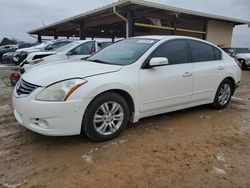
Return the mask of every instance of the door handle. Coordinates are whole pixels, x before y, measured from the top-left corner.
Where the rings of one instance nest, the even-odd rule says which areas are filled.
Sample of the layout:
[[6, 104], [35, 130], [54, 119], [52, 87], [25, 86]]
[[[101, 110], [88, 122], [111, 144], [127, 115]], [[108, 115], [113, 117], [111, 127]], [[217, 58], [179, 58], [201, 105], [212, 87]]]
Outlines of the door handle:
[[219, 70], [224, 70], [224, 67], [222, 66], [220, 66], [216, 69]]
[[183, 76], [185, 78], [193, 76], [192, 75], [192, 73], [188, 72], [184, 73]]

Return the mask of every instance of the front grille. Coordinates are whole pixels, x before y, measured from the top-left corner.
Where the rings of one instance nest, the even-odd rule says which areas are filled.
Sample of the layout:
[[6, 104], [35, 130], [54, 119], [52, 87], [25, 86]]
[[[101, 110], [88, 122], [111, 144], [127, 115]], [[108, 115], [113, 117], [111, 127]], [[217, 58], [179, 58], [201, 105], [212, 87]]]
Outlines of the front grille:
[[21, 79], [18, 83], [16, 87], [16, 93], [20, 96], [26, 96], [30, 94], [36, 89], [39, 87], [41, 87], [27, 82]]

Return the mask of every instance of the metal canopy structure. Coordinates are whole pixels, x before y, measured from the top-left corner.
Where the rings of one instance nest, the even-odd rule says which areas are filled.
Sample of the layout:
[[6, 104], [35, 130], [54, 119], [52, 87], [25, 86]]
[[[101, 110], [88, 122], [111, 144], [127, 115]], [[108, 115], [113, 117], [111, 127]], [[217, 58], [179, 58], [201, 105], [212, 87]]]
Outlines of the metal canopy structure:
[[243, 24], [249, 24], [249, 21], [231, 18], [184, 9], [151, 2], [140, 0], [121, 0], [117, 2], [73, 17], [27, 32], [30, 34], [38, 36], [38, 40], [41, 41], [41, 36], [54, 36], [55, 39], [59, 37], [80, 37], [80, 39], [84, 39], [87, 37], [108, 38], [123, 37], [130, 37], [139, 35], [162, 34], [166, 35], [170, 34], [183, 35], [187, 35], [200, 38], [206, 38], [207, 24], [210, 20], [233, 24], [233, 26]]

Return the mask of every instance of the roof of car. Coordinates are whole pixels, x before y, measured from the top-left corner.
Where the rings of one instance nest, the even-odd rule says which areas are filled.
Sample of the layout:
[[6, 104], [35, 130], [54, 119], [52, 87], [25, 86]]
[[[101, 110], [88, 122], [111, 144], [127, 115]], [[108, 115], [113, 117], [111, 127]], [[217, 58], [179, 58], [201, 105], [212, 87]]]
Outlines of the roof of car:
[[197, 38], [185, 36], [168, 35], [148, 35], [146, 36], [142, 36], [132, 37], [134, 38], [149, 39], [159, 40], [168, 39], [179, 39], [177, 38], [182, 39], [187, 39], [202, 40]]
[[197, 38], [185, 36], [168, 35], [146, 35], [148, 36], [144, 36], [132, 37], [134, 38], [143, 39], [160, 40], [164, 40], [179, 39], [189, 39], [203, 42], [211, 45], [218, 48], [219, 47], [214, 44], [208, 41]]

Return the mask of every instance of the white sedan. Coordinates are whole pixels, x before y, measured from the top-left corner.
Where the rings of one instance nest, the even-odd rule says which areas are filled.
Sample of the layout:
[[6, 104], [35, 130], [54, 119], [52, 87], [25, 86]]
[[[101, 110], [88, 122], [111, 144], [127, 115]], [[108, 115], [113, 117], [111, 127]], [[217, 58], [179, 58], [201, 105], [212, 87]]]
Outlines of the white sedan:
[[72, 62], [63, 64], [59, 63], [45, 64], [29, 70], [22, 77], [14, 89], [13, 98], [14, 113], [17, 121], [25, 127], [40, 134], [54, 136], [77, 135], [84, 132], [93, 141], [102, 141], [115, 138], [124, 130], [128, 122], [138, 122], [141, 118], [206, 104], [211, 104], [214, 108], [219, 109], [226, 107], [240, 82], [241, 76], [241, 69], [234, 59], [212, 44], [195, 38], [176, 36], [145, 36], [126, 39], [109, 46], [93, 55], [86, 60]]
[[31, 68], [35, 67], [36, 66], [41, 64], [39, 63], [48, 63], [60, 61], [77, 60], [88, 57], [92, 54], [99, 50], [97, 41], [85, 40], [81, 40], [79, 41], [74, 41], [60, 48], [56, 49], [52, 51], [42, 52], [37, 52], [31, 53], [27, 56], [26, 60], [21, 66], [25, 70], [20, 72], [24, 72]]

